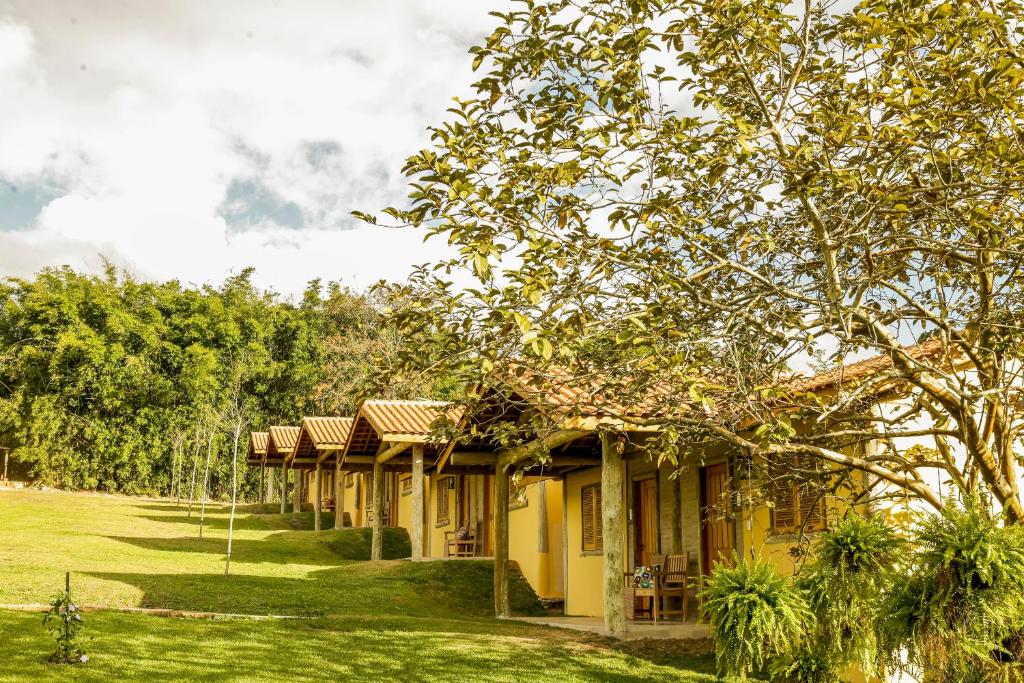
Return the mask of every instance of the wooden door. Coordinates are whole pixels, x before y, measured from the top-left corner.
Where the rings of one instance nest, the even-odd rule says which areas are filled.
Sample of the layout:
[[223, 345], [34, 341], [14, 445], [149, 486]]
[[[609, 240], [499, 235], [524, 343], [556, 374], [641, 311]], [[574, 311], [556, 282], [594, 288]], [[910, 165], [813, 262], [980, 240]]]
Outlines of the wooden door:
[[657, 480], [653, 477], [634, 482], [634, 521], [635, 529], [634, 566], [652, 566], [652, 556], [658, 553], [657, 484]]
[[734, 541], [733, 525], [726, 515], [731, 511], [728, 466], [723, 463], [702, 468], [702, 479], [703, 485], [701, 515], [703, 554], [703, 570], [706, 575], [710, 573], [716, 561], [732, 565]]

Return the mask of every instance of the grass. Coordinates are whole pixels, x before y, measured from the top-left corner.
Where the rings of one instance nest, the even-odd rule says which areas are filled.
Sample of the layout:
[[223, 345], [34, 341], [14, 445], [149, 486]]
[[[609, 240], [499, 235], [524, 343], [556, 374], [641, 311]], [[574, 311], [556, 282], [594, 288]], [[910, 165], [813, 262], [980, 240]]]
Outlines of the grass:
[[[88, 665], [68, 668], [44, 663], [53, 645], [41, 625], [40, 614], [0, 610], [0, 681], [31, 680], [298, 680], [312, 677], [335, 680], [511, 680], [712, 681], [713, 664], [707, 655], [688, 655], [678, 646], [614, 643], [598, 637], [492, 618], [492, 565], [484, 561], [414, 563], [402, 560], [364, 561], [369, 553], [368, 529], [310, 532], [311, 515], [242, 514], [236, 521], [231, 577], [224, 577], [227, 509], [210, 505], [201, 540], [197, 516], [166, 502], [123, 497], [53, 492], [20, 491], [0, 493], [0, 603], [45, 603], [62, 587], [64, 570], [72, 570], [72, 594], [78, 604], [108, 607], [138, 606], [233, 613], [291, 615], [304, 619], [177, 619], [104, 611], [86, 613]], [[535, 613], [541, 608], [528, 584], [517, 575], [511, 598], [516, 613]], [[386, 558], [408, 554], [408, 539], [400, 530], [390, 530], [385, 539]]]

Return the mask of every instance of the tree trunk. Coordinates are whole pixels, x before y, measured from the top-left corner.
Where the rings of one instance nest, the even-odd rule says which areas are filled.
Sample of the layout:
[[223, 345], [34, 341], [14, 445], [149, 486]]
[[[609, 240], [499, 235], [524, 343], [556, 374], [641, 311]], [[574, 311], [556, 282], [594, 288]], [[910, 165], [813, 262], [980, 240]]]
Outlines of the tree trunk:
[[336, 453], [335, 458], [334, 479], [335, 487], [335, 510], [334, 529], [338, 530], [343, 528], [344, 520], [344, 493], [345, 493], [343, 477], [340, 467], [341, 461], [340, 455]]
[[236, 424], [234, 438], [232, 464], [232, 502], [229, 520], [228, 540], [225, 570], [225, 576], [230, 575], [230, 569], [233, 535], [233, 524], [235, 519], [237, 500], [237, 466], [238, 446], [241, 429], [241, 424]]
[[322, 465], [318, 462], [315, 468], [313, 485], [315, 489], [314, 500], [314, 531], [318, 532], [321, 531], [322, 497]]
[[601, 435], [602, 453], [602, 477], [601, 486], [604, 574], [603, 602], [605, 627], [609, 634], [622, 634], [625, 630], [624, 595], [624, 576], [625, 518], [623, 509], [624, 463], [621, 444], [616, 436], [608, 433]]
[[212, 454], [213, 430], [211, 429], [209, 433], [208, 446], [208, 452], [204, 471], [200, 522], [199, 529], [199, 537], [203, 539], [203, 533], [205, 518], [205, 511], [207, 496], [207, 491], [209, 484], [209, 473]]
[[495, 477], [494, 514], [494, 583], [495, 615], [499, 618], [506, 618], [510, 616], [508, 565], [509, 541], [508, 517], [509, 513], [509, 472], [500, 462], [496, 469]]
[[193, 471], [191, 477], [188, 507], [188, 516], [190, 519], [192, 510], [194, 496], [197, 480], [200, 445], [199, 439], [200, 431], [197, 426], [193, 463]]
[[375, 463], [373, 470], [372, 529], [371, 560], [382, 560], [382, 551], [384, 483], [383, 469], [381, 463]]
[[425, 526], [424, 515], [424, 446], [416, 443], [413, 447], [412, 466], [411, 526], [412, 560], [423, 559], [423, 542]]

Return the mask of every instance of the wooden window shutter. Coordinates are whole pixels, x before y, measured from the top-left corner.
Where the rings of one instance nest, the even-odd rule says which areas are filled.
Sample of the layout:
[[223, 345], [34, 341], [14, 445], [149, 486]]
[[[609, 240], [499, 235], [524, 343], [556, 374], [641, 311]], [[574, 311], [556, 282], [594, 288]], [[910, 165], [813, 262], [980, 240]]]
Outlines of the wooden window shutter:
[[603, 549], [603, 528], [601, 496], [601, 489], [600, 484], [591, 484], [581, 488], [582, 510], [582, 551], [597, 551]]
[[438, 480], [436, 490], [437, 526], [444, 526], [450, 523], [450, 509], [449, 502], [450, 498], [448, 476]]
[[[823, 530], [826, 526], [825, 501], [819, 489], [811, 483], [790, 481], [785, 478], [781, 466], [771, 467], [772, 473], [771, 493], [774, 505], [771, 516], [772, 522], [772, 533], [777, 534], [788, 534]], [[811, 456], [801, 456], [794, 461], [795, 466], [804, 469], [813, 469], [817, 465]]]
[[373, 494], [374, 487], [373, 480], [373, 475], [372, 471], [365, 474], [365, 484], [364, 489], [365, 493], [364, 498], [364, 509], [371, 512], [372, 516]]

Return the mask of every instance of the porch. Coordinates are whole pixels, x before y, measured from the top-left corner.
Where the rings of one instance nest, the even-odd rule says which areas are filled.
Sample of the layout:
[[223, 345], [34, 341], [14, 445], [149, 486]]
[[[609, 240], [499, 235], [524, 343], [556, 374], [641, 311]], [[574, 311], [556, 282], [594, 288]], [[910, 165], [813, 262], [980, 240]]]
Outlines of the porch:
[[609, 633], [605, 628], [604, 618], [600, 617], [574, 616], [545, 616], [543, 617], [514, 617], [515, 620], [535, 624], [590, 633], [618, 638], [622, 640], [657, 639], [701, 639], [710, 638], [710, 628], [708, 624], [694, 619], [687, 621], [663, 621], [658, 623], [642, 621], [627, 621], [624, 630], [620, 633]]

